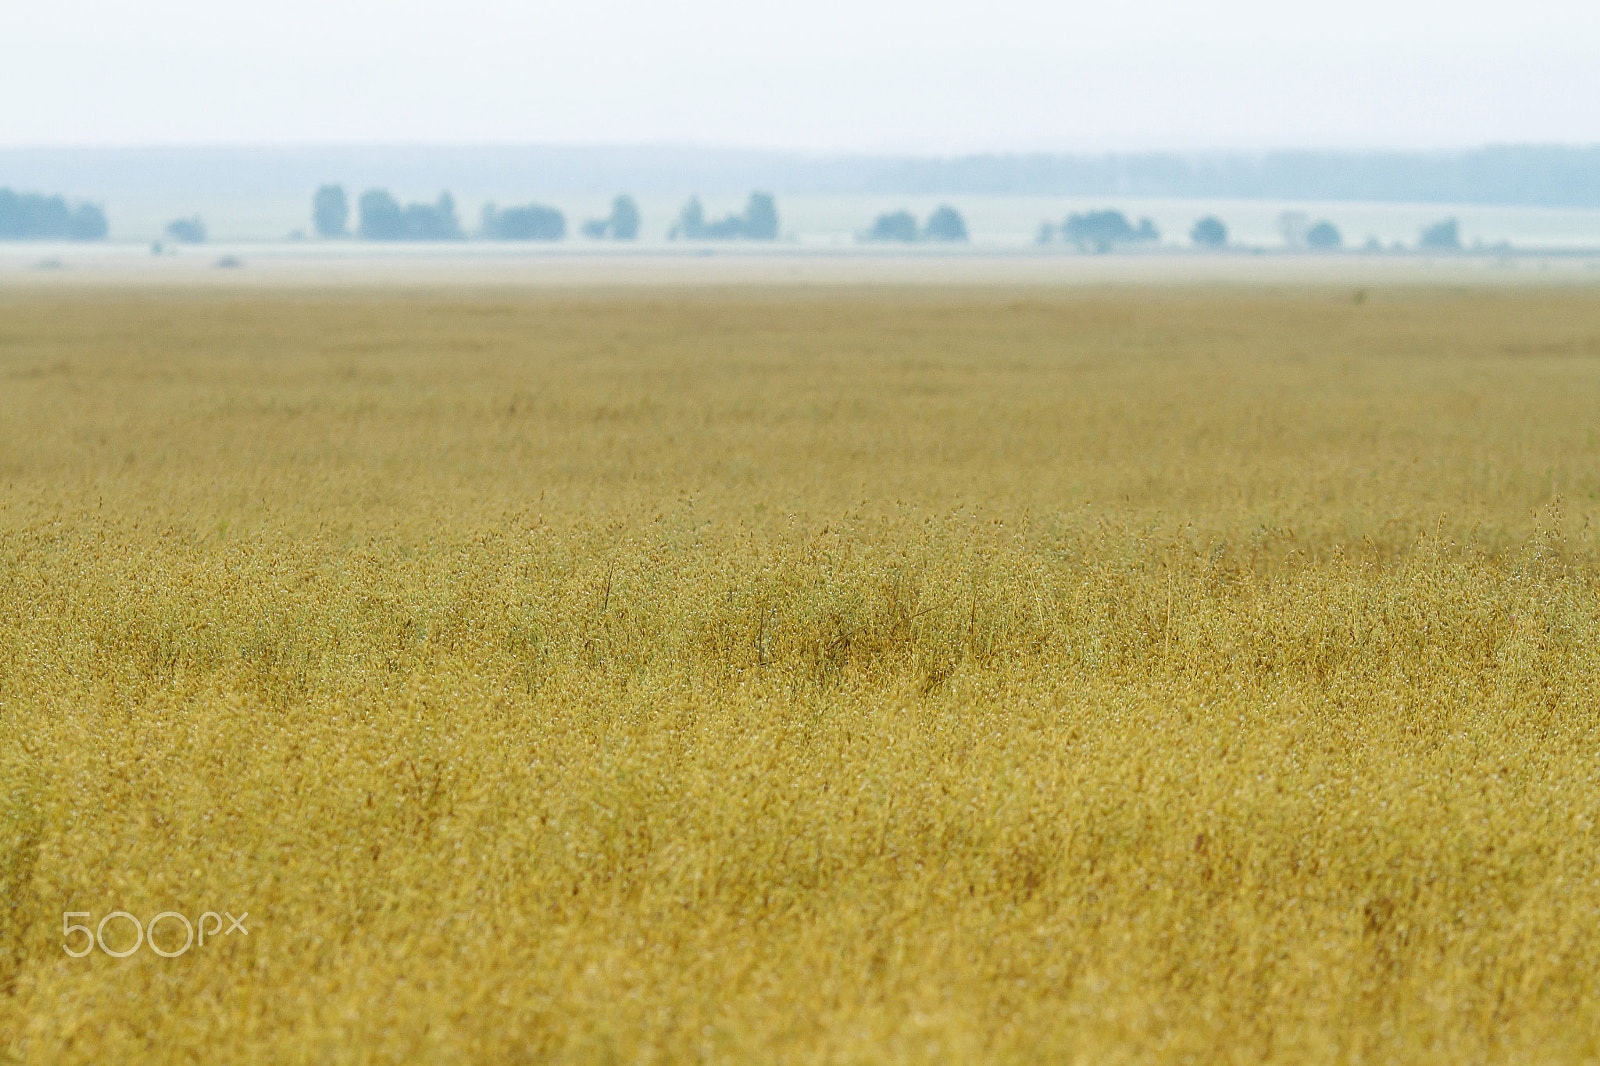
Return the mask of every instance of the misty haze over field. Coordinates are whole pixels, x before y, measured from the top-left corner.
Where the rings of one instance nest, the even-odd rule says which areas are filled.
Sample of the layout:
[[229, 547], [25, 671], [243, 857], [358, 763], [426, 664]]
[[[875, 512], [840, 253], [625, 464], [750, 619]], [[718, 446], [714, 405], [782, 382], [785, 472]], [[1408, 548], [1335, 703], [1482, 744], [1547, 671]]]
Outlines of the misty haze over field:
[[1100, 196], [1440, 203], [1600, 208], [1600, 147], [1508, 146], [1429, 152], [1285, 151], [1260, 153], [986, 154], [947, 157], [834, 154], [681, 147], [387, 146], [257, 147], [0, 148], [0, 184], [44, 188], [79, 196], [140, 195], [302, 196], [324, 181], [339, 180], [355, 186], [400, 184], [421, 189], [448, 188], [467, 195], [518, 187], [544, 195], [603, 193], [623, 188], [642, 194], [737, 193], [757, 186], [792, 195], [957, 195]]
[[[947, 206], [973, 214], [973, 240], [1023, 241], [1067, 224], [1067, 214], [1111, 209], [1155, 217], [1167, 242], [1181, 239], [1204, 212], [1231, 210], [1228, 233], [1252, 242], [1277, 225], [1231, 204], [1270, 204], [1270, 217], [1334, 204], [1415, 205], [1392, 226], [1368, 213], [1338, 218], [1351, 240], [1387, 246], [1460, 214], [1463, 239], [1595, 246], [1600, 240], [1600, 95], [1593, 91], [1593, 56], [1600, 53], [1600, 6], [1586, 0], [1346, 0], [1288, 6], [1266, 0], [1140, 0], [1090, 7], [1025, 0], [931, 0], [912, 15], [890, 0], [823, 0], [803, 6], [699, 0], [670, 5], [614, 0], [555, 8], [495, 0], [395, 0], [379, 9], [358, 0], [280, 0], [272, 5], [156, 0], [133, 7], [104, 0], [60, 0], [7, 12], [13, 48], [0, 68], [0, 95], [17, 103], [0, 116], [0, 188], [28, 197], [33, 215], [90, 220], [101, 210], [112, 241], [276, 240], [308, 232], [310, 195], [333, 183], [355, 198], [378, 191], [399, 205], [449, 202], [461, 208], [463, 233], [479, 218], [546, 219], [530, 231], [580, 235], [617, 196], [636, 197], [646, 240], [697, 232], [676, 217], [700, 196], [709, 216], [726, 217], [752, 194], [775, 195], [783, 239], [844, 241], [885, 217], [922, 219]], [[1559, 213], [1538, 217], [1466, 216], [1472, 206]]]

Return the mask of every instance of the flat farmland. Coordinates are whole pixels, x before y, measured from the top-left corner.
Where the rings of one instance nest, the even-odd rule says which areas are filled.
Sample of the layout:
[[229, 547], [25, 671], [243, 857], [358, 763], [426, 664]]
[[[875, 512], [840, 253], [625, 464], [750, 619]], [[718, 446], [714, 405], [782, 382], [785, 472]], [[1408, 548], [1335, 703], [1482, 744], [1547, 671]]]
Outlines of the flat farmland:
[[1592, 289], [1192, 287], [294, 291], [37, 288], [0, 292], [0, 1062], [1566, 1062], [1600, 1058], [1600, 303]]

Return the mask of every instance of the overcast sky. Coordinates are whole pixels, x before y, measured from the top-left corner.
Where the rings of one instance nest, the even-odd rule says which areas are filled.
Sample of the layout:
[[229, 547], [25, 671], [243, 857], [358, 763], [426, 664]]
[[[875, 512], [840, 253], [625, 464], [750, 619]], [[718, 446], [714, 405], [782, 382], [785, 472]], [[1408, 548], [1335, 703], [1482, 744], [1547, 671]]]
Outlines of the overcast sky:
[[1080, 5], [1053, 0], [784, 0], [564, 0], [560, 4], [505, 0], [5, 0], [0, 58], [0, 144], [261, 143], [444, 143], [691, 144], [850, 151], [1096, 150], [1145, 148], [1452, 147], [1494, 142], [1600, 143], [1600, 0], [1108, 0]]

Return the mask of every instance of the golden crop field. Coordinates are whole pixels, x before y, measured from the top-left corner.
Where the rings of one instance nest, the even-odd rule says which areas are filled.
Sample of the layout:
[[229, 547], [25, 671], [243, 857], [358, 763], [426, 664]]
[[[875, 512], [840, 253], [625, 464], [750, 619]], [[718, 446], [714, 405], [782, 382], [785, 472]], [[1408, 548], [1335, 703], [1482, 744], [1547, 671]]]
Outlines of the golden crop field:
[[[1550, 1063], [1600, 1059], [1600, 300], [1592, 289], [1122, 289], [248, 292], [9, 290], [0, 303], [0, 1056], [23, 1062]], [[209, 935], [184, 951], [186, 921]]]

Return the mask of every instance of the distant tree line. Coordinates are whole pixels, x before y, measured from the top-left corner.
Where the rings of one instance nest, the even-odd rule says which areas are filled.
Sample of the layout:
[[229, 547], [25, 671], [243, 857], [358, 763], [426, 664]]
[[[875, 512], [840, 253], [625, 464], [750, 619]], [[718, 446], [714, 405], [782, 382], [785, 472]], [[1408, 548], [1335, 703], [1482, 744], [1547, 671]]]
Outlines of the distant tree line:
[[718, 220], [707, 221], [699, 197], [692, 197], [681, 210], [678, 221], [669, 232], [669, 239], [706, 240], [746, 239], [753, 240], [776, 240], [779, 230], [779, 220], [774, 198], [769, 193], [751, 192], [743, 214], [732, 214]]
[[[458, 221], [454, 197], [443, 191], [435, 202], [402, 204], [385, 189], [370, 189], [359, 198], [356, 234], [367, 240], [462, 240], [468, 236]], [[71, 212], [61, 197], [22, 196], [0, 188], [0, 237], [51, 236], [93, 240], [106, 234], [104, 215], [93, 205], [81, 204]], [[1037, 237], [1038, 244], [1063, 244], [1098, 253], [1160, 241], [1160, 231], [1149, 217], [1132, 222], [1120, 210], [1106, 209], [1070, 214], [1060, 222], [1042, 222]], [[690, 197], [668, 235], [673, 240], [775, 240], [779, 233], [778, 211], [772, 194], [752, 191], [742, 212], [708, 220], [699, 197]], [[868, 242], [967, 242], [968, 225], [957, 209], [942, 204], [921, 223], [908, 209], [882, 213], [856, 239]], [[493, 240], [562, 241], [567, 235], [567, 218], [556, 208], [533, 203], [501, 208], [491, 202], [483, 208], [477, 237]], [[1303, 212], [1287, 211], [1277, 218], [1283, 245], [1292, 250], [1331, 251], [1344, 247], [1343, 233], [1328, 219], [1313, 220]], [[618, 195], [608, 216], [584, 221], [579, 230], [587, 239], [634, 240], [639, 236], [642, 216], [632, 196]], [[343, 187], [332, 183], [317, 189], [312, 202], [313, 225], [319, 237], [334, 238], [349, 236], [350, 208]], [[1459, 220], [1449, 217], [1422, 229], [1416, 245], [1418, 252], [1448, 252], [1462, 249]], [[1197, 249], [1223, 249], [1229, 246], [1229, 228], [1219, 217], [1206, 215], [1194, 224], [1188, 236]], [[206, 225], [198, 216], [169, 223], [166, 236], [177, 242], [204, 242]], [[1381, 249], [1374, 238], [1365, 245], [1368, 251]]]
[[0, 188], [0, 239], [58, 239], [84, 241], [104, 239], [110, 230], [103, 210], [96, 205], [84, 202], [69, 206], [64, 197], [30, 193], [17, 193], [8, 188]]
[[415, 202], [402, 206], [387, 190], [373, 189], [363, 194], [358, 205], [359, 212], [358, 235], [364, 239], [379, 241], [414, 240], [419, 241], [460, 240], [466, 237], [458, 221], [453, 197], [447, 192], [442, 192], [434, 204]]
[[1041, 224], [1037, 240], [1041, 244], [1049, 244], [1058, 240], [1063, 243], [1075, 245], [1080, 251], [1092, 251], [1103, 254], [1123, 245], [1159, 242], [1160, 232], [1149, 218], [1141, 218], [1136, 227], [1118, 210], [1100, 210], [1070, 215], [1058, 225], [1048, 222]]
[[[1278, 228], [1285, 246], [1291, 250], [1332, 251], [1342, 248], [1344, 244], [1343, 234], [1333, 222], [1323, 218], [1314, 222], [1304, 212], [1286, 211], [1278, 217]], [[1462, 247], [1458, 220], [1452, 217], [1424, 227], [1417, 240], [1417, 250], [1426, 252], [1459, 251]], [[1191, 239], [1195, 245], [1204, 248], [1221, 248], [1226, 246], [1228, 233], [1225, 223], [1213, 216], [1209, 216], [1198, 221], [1191, 232]], [[1375, 237], [1367, 242], [1366, 251], [1379, 251], [1382, 247]], [[1397, 242], [1393, 248], [1402, 249]]]
[[[1343, 234], [1334, 223], [1326, 219], [1312, 221], [1306, 213], [1298, 211], [1285, 211], [1278, 217], [1278, 228], [1285, 246], [1291, 250], [1333, 251], [1344, 247]], [[1451, 217], [1424, 227], [1419, 236], [1416, 247], [1419, 252], [1448, 252], [1462, 250], [1458, 219]], [[1195, 245], [1205, 248], [1220, 248], [1226, 246], [1228, 233], [1226, 226], [1212, 215], [1197, 221], [1190, 236]], [[1370, 238], [1366, 245], [1366, 251], [1379, 251], [1383, 248], [1376, 238]], [[1399, 250], [1403, 247], [1397, 242], [1392, 248]]]
[[[1037, 239], [1040, 244], [1059, 242], [1076, 245], [1080, 250], [1104, 253], [1125, 245], [1159, 240], [1159, 231], [1149, 219], [1141, 219], [1136, 227], [1119, 211], [1103, 210], [1071, 215], [1059, 225], [1048, 221], [1041, 225]], [[1326, 219], [1313, 220], [1303, 211], [1285, 211], [1278, 216], [1277, 226], [1284, 245], [1289, 250], [1333, 251], [1344, 247], [1343, 234], [1334, 223]], [[1462, 247], [1458, 219], [1448, 218], [1423, 228], [1416, 245], [1419, 252], [1459, 251]], [[1229, 233], [1227, 225], [1217, 216], [1205, 216], [1195, 222], [1188, 236], [1197, 248], [1214, 250], [1228, 247]], [[1374, 237], [1366, 246], [1369, 251], [1382, 249]]]
[[485, 238], [496, 240], [526, 240], [557, 241], [563, 239], [566, 233], [565, 215], [557, 209], [537, 204], [499, 209], [491, 202], [482, 209], [480, 234]]
[[948, 242], [966, 242], [969, 238], [966, 223], [961, 214], [953, 207], [942, 205], [933, 211], [925, 224], [919, 227], [917, 220], [909, 210], [902, 210], [880, 214], [870, 229], [858, 234], [858, 239], [870, 242], [896, 242], [911, 243], [921, 241]]
[[[418, 241], [461, 240], [467, 237], [457, 217], [455, 201], [449, 192], [442, 192], [435, 202], [402, 204], [386, 189], [369, 189], [358, 201], [356, 235], [365, 240], [389, 241], [407, 240]], [[537, 203], [502, 208], [491, 202], [482, 209], [477, 236], [492, 240], [560, 241], [566, 236], [567, 224], [563, 211]], [[320, 187], [312, 197], [313, 228], [319, 237], [334, 239], [349, 236], [350, 207], [343, 186], [330, 184]], [[609, 218], [586, 221], [582, 231], [588, 237], [622, 240], [637, 239], [641, 216], [631, 196], [617, 196]]]

